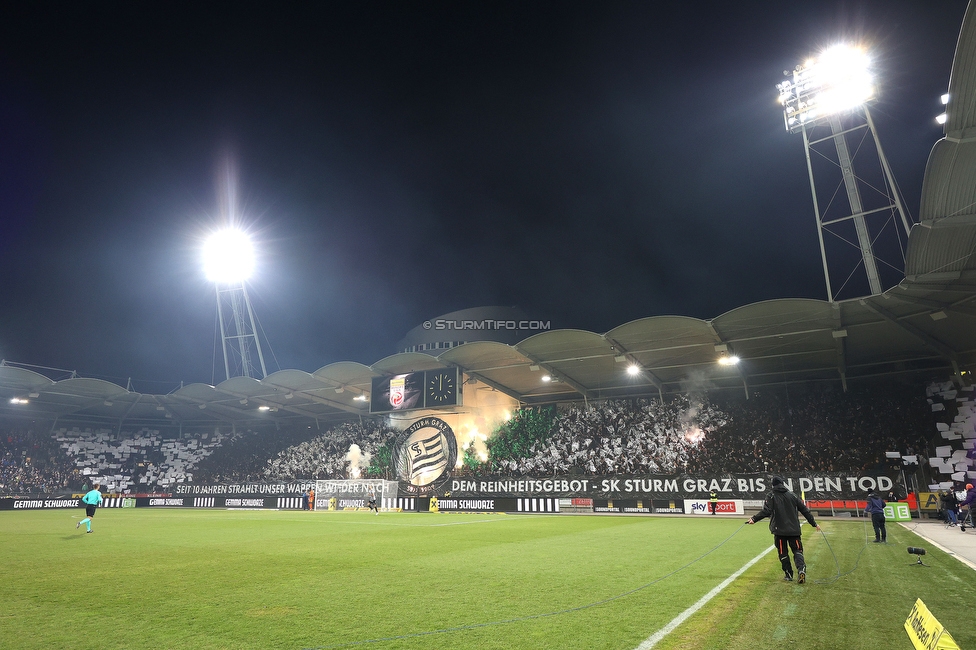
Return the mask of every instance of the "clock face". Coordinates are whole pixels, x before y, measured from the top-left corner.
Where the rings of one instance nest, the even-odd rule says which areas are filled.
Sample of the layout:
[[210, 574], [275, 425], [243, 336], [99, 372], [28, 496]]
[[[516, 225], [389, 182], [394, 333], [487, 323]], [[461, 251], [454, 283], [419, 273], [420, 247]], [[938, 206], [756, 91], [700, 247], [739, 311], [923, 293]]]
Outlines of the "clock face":
[[434, 371], [427, 373], [426, 390], [426, 406], [430, 407], [435, 406], [457, 405], [457, 375], [456, 371]]

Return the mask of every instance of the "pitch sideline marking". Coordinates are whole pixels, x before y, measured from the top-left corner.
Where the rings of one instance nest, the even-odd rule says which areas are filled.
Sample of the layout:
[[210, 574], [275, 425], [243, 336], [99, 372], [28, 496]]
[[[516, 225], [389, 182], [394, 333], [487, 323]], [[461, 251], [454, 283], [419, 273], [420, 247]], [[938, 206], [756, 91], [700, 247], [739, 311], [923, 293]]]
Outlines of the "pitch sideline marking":
[[662, 640], [682, 623], [699, 610], [742, 574], [775, 548], [771, 546], [751, 560], [701, 598], [695, 603], [670, 621], [667, 625], [656, 632], [641, 643], [636, 650], [649, 650]]
[[904, 529], [914, 533], [948, 555], [953, 557], [970, 568], [972, 569], [976, 569], [976, 564], [952, 550], [940, 544], [930, 537], [925, 534], [918, 532], [919, 525], [917, 523], [914, 528], [909, 529], [906, 523], [902, 522], [901, 525]]

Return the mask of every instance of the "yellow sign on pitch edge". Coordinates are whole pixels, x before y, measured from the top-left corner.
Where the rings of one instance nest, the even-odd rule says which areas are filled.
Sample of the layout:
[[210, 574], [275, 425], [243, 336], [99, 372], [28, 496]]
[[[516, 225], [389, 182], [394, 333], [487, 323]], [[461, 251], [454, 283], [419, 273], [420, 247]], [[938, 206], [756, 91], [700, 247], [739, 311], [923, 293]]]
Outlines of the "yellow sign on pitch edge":
[[921, 599], [917, 599], [904, 625], [907, 632], [916, 650], [960, 650], [960, 648], [951, 636], [931, 613]]

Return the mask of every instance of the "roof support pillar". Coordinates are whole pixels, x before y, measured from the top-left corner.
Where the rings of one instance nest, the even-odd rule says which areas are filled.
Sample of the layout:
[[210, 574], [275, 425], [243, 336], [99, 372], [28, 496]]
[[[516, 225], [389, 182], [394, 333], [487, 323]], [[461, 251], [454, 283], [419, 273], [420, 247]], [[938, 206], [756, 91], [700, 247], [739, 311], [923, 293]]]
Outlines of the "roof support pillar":
[[831, 302], [832, 316], [834, 323], [834, 328], [831, 333], [834, 340], [837, 355], [837, 364], [843, 392], [847, 393], [846, 366], [846, 343], [847, 331], [841, 327], [840, 305], [836, 302]]

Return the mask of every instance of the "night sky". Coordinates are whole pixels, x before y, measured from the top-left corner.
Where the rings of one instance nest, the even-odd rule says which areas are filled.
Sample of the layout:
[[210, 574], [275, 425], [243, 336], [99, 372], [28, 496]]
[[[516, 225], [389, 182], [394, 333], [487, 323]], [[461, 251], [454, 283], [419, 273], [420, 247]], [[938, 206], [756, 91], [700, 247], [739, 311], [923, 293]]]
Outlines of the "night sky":
[[4, 3], [0, 11], [0, 359], [74, 370], [149, 392], [167, 392], [180, 382], [221, 380], [222, 360], [214, 373], [215, 296], [198, 260], [201, 238], [219, 222], [217, 176], [228, 159], [236, 166], [242, 215], [262, 254], [250, 294], [268, 341], [268, 367], [312, 370], [339, 360], [372, 363], [394, 352], [396, 343], [411, 327], [446, 312], [483, 305], [514, 305], [556, 327], [604, 331], [639, 317], [672, 314], [711, 318], [749, 302], [784, 297], [826, 298], [801, 137], [786, 133], [774, 85], [806, 56], [845, 37], [871, 44], [882, 81], [873, 116], [908, 207], [916, 219], [925, 161], [942, 128], [934, 122], [946, 87], [966, 0], [710, 3], [585, 2], [110, 3], [106, 2]]

